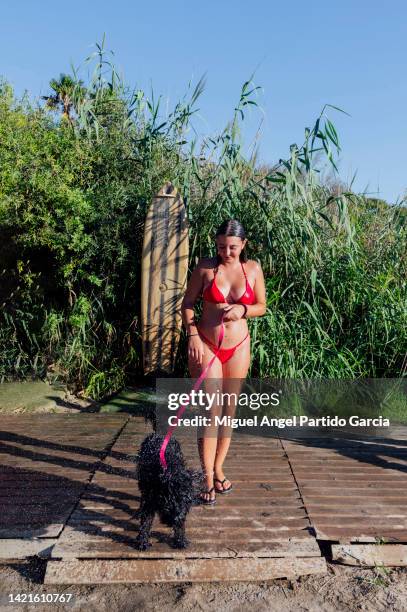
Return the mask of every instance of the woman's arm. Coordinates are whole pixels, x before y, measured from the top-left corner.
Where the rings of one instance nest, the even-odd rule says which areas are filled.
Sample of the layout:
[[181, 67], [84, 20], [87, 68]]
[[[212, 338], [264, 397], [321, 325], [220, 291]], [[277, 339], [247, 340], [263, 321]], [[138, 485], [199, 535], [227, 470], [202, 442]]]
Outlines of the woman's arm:
[[256, 261], [253, 266], [255, 273], [255, 279], [254, 292], [256, 300], [256, 303], [252, 305], [247, 305], [247, 311], [244, 318], [263, 316], [266, 311], [266, 294], [264, 277], [262, 269], [260, 264]]
[[186, 292], [183, 299], [181, 307], [182, 317], [184, 325], [187, 331], [188, 339], [188, 356], [201, 366], [204, 352], [202, 341], [198, 333], [194, 313], [194, 305], [201, 292], [203, 284], [204, 267], [200, 260], [197, 266], [192, 273], [187, 286]]
[[185, 294], [181, 305], [182, 319], [188, 335], [197, 333], [196, 324], [194, 316], [194, 306], [202, 290], [203, 280], [203, 267], [200, 259], [197, 266], [193, 271], [189, 280]]

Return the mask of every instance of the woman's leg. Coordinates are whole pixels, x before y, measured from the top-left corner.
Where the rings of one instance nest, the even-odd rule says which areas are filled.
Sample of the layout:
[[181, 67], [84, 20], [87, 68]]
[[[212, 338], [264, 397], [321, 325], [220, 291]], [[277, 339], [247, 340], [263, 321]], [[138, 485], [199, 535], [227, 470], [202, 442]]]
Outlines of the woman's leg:
[[[238, 398], [242, 384], [247, 375], [250, 364], [250, 336], [246, 341], [237, 348], [233, 356], [230, 360], [223, 364], [223, 393], [236, 394], [236, 399]], [[215, 478], [221, 482], [215, 482], [215, 488], [219, 491], [226, 490], [231, 487], [231, 483], [227, 478], [223, 484], [220, 483], [225, 479], [223, 469], [223, 465], [230, 446], [232, 431], [231, 427], [220, 426], [218, 436], [214, 468], [215, 474]], [[229, 416], [234, 419], [236, 409], [236, 402], [232, 394], [232, 399], [223, 406], [222, 416]]]
[[[215, 403], [210, 411], [205, 411], [205, 416], [211, 417], [211, 425], [204, 428], [203, 433], [198, 439], [198, 448], [201, 464], [205, 479], [205, 489], [208, 491], [214, 487], [214, 468], [217, 445], [217, 427], [214, 420], [215, 415], [220, 415], [222, 412], [222, 405]], [[215, 359], [202, 385], [203, 390], [207, 393], [211, 393], [222, 392], [222, 363], [217, 359]], [[189, 370], [192, 378], [197, 378], [212, 358], [214, 354], [208, 345], [204, 344], [203, 364], [198, 367], [194, 361], [189, 360]], [[201, 498], [207, 501], [215, 499], [215, 490], [210, 494], [203, 493]]]

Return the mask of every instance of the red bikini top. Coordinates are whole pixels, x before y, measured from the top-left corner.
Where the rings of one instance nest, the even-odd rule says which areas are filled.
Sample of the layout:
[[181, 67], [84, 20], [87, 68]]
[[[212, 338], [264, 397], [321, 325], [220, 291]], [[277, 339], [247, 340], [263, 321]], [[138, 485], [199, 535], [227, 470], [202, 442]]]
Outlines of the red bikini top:
[[[219, 289], [216, 284], [215, 280], [218, 269], [217, 267], [214, 273], [214, 277], [210, 283], [205, 289], [202, 294], [203, 300], [208, 302], [215, 303], [227, 303], [227, 301], [223, 294]], [[238, 304], [243, 304], [250, 305], [255, 302], [255, 296], [253, 290], [248, 282], [245, 270], [244, 269], [242, 261], [241, 263], [243, 272], [245, 277], [246, 283], [245, 291], [240, 297], [240, 298], [233, 303]]]

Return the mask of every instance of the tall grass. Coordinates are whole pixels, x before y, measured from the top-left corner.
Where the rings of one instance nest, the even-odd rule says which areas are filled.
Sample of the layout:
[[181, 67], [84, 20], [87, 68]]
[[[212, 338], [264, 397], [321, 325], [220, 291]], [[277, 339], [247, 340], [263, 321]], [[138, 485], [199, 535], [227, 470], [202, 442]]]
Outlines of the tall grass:
[[[145, 214], [152, 195], [170, 178], [184, 194], [190, 223], [191, 269], [199, 257], [214, 254], [214, 234], [222, 219], [237, 217], [247, 229], [250, 256], [261, 261], [266, 277], [268, 303], [265, 317], [249, 321], [252, 339], [252, 375], [286, 377], [397, 377], [405, 374], [406, 334], [406, 209], [342, 190], [334, 190], [320, 180], [321, 155], [334, 169], [341, 142], [330, 116], [341, 110], [326, 104], [311, 128], [306, 128], [302, 145], [292, 145], [287, 158], [269, 168], [258, 166], [255, 153], [244, 155], [240, 133], [247, 109], [257, 106], [257, 89], [250, 80], [244, 83], [228, 126], [216, 137], [193, 138], [194, 115], [206, 82], [202, 78], [168, 114], [163, 111], [161, 97], [125, 86], [102, 43], [86, 63], [93, 71], [87, 80], [74, 72], [70, 79], [53, 80], [53, 106], [15, 99], [7, 83], [0, 85], [0, 269], [4, 269], [0, 291], [0, 374], [2, 378], [52, 375], [66, 381], [73, 389], [100, 398], [142, 375], [139, 311], [141, 243]], [[177, 375], [186, 373], [185, 346], [181, 339]]]

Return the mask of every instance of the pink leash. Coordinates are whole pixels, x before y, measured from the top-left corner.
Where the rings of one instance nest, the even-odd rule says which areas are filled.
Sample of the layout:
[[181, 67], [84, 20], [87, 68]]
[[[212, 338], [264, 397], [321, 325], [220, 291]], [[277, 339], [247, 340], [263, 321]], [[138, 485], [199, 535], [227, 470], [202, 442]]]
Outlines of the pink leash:
[[[221, 329], [217, 347], [216, 352], [202, 372], [197, 380], [194, 385], [192, 390], [194, 391], [198, 390], [206, 376], [210, 368], [217, 356], [221, 347], [225, 332], [224, 327], [223, 318], [225, 313], [222, 313], [221, 325]], [[176, 425], [172, 425], [168, 430], [160, 450], [160, 462], [163, 468], [163, 469], [167, 469], [167, 465], [165, 457], [165, 453], [166, 449]], [[180, 418], [186, 409], [190, 402], [191, 394], [190, 394], [186, 403], [181, 405], [176, 414], [177, 420]]]

